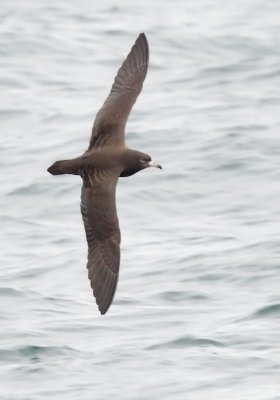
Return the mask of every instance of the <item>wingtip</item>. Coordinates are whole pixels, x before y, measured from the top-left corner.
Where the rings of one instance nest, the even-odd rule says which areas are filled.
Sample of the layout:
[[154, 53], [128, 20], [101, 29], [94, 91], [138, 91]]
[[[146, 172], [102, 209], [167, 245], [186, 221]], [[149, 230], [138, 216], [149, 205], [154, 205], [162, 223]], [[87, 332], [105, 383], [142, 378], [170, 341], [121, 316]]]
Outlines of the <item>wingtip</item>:
[[147, 37], [145, 33], [143, 32], [141, 32], [138, 37], [138, 39], [143, 39], [148, 43]]
[[111, 303], [111, 302], [108, 304], [101, 303], [99, 304], [97, 303], [98, 308], [101, 315], [105, 315], [110, 307]]
[[140, 33], [133, 47], [132, 48], [131, 52], [138, 47], [139, 48], [138, 50], [139, 54], [141, 54], [142, 61], [143, 63], [148, 65], [149, 61], [149, 44], [146, 36], [144, 32], [143, 32], [141, 33]]
[[[109, 287], [105, 285], [103, 288], [105, 287], [106, 291], [105, 294], [99, 291], [98, 292], [96, 288], [94, 288], [93, 281], [91, 278], [91, 287], [93, 291], [93, 295], [95, 299], [98, 309], [101, 315], [105, 315], [111, 306], [113, 301], [116, 290], [117, 284], [117, 280], [114, 280], [109, 286]], [[104, 283], [106, 283], [105, 280]]]

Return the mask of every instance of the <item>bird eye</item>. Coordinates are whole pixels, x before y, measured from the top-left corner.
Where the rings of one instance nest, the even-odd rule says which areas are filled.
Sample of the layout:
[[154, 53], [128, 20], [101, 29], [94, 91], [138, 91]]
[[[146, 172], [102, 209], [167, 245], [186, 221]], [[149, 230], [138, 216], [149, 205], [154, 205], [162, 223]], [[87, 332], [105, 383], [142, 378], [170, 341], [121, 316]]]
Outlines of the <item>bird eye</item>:
[[151, 161], [151, 157], [150, 156], [147, 156], [143, 157], [142, 161], [145, 162], [150, 162]]

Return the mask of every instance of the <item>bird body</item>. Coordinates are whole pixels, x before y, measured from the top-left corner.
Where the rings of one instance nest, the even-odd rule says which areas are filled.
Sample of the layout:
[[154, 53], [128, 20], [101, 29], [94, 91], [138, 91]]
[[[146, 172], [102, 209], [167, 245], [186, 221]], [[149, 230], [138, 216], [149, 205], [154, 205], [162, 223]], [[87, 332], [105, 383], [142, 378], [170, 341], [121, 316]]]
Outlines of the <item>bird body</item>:
[[161, 169], [161, 166], [152, 162], [150, 156], [142, 152], [125, 147], [125, 138], [124, 134], [126, 122], [132, 107], [141, 91], [148, 67], [149, 51], [147, 38], [143, 33], [139, 36], [115, 78], [111, 91], [103, 106], [96, 115], [89, 146], [83, 155], [73, 159], [57, 161], [47, 169], [53, 175], [72, 174], [81, 176], [83, 183], [81, 194], [81, 211], [85, 229], [88, 246], [88, 260], [87, 267], [92, 289], [101, 314], [105, 314], [112, 302], [116, 289], [118, 280], [120, 259], [120, 243], [121, 237], [116, 209], [115, 194], [118, 178], [130, 176], [141, 170], [153, 166]]
[[53, 164], [48, 170], [51, 174], [56, 175], [66, 174], [81, 175], [88, 169], [93, 169], [95, 168], [107, 170], [114, 168], [119, 170], [119, 176], [129, 176], [147, 167], [144, 161], [149, 159], [148, 155], [136, 150], [130, 149], [124, 146], [105, 146], [107, 147], [87, 151], [81, 156], [73, 159], [58, 161]]

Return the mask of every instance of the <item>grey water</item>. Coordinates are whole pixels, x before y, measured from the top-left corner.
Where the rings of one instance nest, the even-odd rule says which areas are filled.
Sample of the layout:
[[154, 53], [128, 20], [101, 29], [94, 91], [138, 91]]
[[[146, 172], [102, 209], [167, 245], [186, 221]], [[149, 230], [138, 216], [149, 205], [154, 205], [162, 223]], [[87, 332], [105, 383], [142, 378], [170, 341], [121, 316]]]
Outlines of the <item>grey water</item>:
[[[0, 400], [92, 399], [137, 400], [159, 399], [218, 400], [280, 400], [280, 141], [280, 3], [276, 1], [238, 0], [234, 2], [197, 0], [119, 1], [4, 1], [0, 11], [0, 84], [1, 88], [0, 179], [1, 266], [0, 273]], [[150, 46], [150, 66], [143, 90], [134, 107], [127, 125], [127, 145], [152, 155], [153, 160], [163, 165], [163, 171], [152, 169], [118, 181], [117, 206], [122, 235], [122, 255], [119, 285], [113, 305], [105, 316], [100, 316], [91, 293], [86, 270], [87, 247], [79, 208], [81, 179], [73, 176], [52, 177], [45, 170], [55, 160], [80, 155], [87, 147], [94, 117], [108, 94], [117, 70], [141, 31], [146, 33]]]

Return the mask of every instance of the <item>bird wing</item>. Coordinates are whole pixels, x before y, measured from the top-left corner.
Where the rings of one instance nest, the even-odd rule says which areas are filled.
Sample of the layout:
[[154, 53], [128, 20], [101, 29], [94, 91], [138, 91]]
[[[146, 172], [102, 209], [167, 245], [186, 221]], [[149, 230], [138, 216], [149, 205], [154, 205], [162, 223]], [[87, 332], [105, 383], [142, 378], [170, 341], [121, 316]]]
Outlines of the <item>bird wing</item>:
[[112, 302], [116, 289], [118, 280], [120, 259], [120, 232], [116, 208], [115, 197], [116, 186], [119, 175], [108, 171], [95, 169], [82, 173], [83, 183], [81, 197], [81, 209], [88, 245], [88, 264], [87, 262], [88, 275], [98, 307], [101, 314], [105, 314]]
[[126, 59], [123, 63], [116, 76], [110, 93], [104, 104], [97, 114], [93, 127], [90, 141], [89, 150], [107, 145], [124, 145], [124, 132], [126, 123], [130, 112], [141, 90], [147, 71], [149, 59], [149, 49], [147, 40], [145, 34], [141, 33], [137, 39]]

